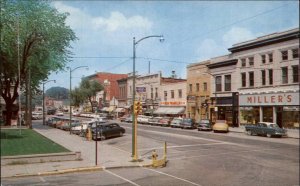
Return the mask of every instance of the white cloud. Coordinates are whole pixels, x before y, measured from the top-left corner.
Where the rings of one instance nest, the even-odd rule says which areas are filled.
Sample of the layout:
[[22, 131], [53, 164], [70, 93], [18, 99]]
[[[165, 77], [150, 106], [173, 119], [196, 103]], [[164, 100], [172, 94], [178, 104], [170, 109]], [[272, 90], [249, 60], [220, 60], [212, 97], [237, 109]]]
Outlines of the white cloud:
[[222, 52], [224, 52], [224, 47], [216, 42], [215, 40], [211, 39], [205, 39], [196, 50], [197, 56], [199, 56], [199, 60], [204, 60], [209, 59], [216, 56]]
[[224, 42], [223, 45], [228, 48], [232, 46], [234, 44], [245, 41], [249, 40], [254, 38], [255, 36], [251, 31], [245, 28], [237, 27], [232, 27], [229, 31], [224, 34], [222, 38], [223, 42]]

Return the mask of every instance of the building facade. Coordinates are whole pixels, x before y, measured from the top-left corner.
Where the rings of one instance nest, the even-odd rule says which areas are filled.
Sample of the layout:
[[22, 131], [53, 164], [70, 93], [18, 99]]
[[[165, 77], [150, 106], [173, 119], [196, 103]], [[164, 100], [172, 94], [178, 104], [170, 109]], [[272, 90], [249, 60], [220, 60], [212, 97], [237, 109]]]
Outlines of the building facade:
[[198, 63], [192, 64], [187, 66], [187, 74], [186, 95], [187, 95], [186, 99], [187, 103], [186, 116], [195, 120], [196, 121], [198, 121], [202, 119], [209, 119], [210, 117], [210, 109], [208, 108], [212, 107], [210, 100], [211, 79], [211, 75], [208, 72], [207, 64], [208, 65], [210, 64], [210, 60], [206, 61], [205, 61]]

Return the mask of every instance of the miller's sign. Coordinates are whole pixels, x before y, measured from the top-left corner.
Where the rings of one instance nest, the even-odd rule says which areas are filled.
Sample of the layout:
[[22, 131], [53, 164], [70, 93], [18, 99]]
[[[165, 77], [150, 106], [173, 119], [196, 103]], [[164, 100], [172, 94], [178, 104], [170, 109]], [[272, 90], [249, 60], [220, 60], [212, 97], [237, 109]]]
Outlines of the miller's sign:
[[256, 105], [261, 106], [266, 106], [285, 105], [299, 105], [299, 93], [297, 92], [292, 92], [290, 93], [282, 93], [262, 94], [257, 94], [239, 95], [239, 105], [242, 106], [252, 106]]

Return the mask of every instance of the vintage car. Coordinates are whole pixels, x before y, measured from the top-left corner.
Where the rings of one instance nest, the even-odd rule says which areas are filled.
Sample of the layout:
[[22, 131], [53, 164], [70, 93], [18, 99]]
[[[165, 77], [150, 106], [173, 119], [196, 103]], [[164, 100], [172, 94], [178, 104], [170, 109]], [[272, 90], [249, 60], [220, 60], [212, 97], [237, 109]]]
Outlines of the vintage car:
[[183, 129], [195, 129], [196, 127], [196, 125], [194, 119], [188, 118], [184, 118], [180, 124], [180, 127]]
[[108, 138], [113, 137], [123, 136], [124, 132], [125, 134], [125, 130], [122, 126], [121, 128], [117, 123], [107, 123], [98, 125], [94, 128], [92, 128], [92, 136], [93, 140], [97, 140], [99, 139], [104, 140]]
[[149, 116], [142, 115], [138, 115], [137, 118], [137, 122], [141, 124], [148, 124], [149, 120]]
[[182, 122], [183, 118], [181, 118], [177, 117], [179, 118], [174, 118], [171, 122], [170, 126], [173, 128], [174, 126], [174, 128], [179, 127], [180, 127], [180, 123]]
[[218, 132], [227, 132], [225, 133], [229, 132], [229, 127], [225, 120], [217, 120], [215, 124], [213, 126], [213, 128], [212, 128], [215, 133]]
[[151, 125], [159, 125], [159, 121], [163, 118], [161, 117], [151, 117], [153, 118], [149, 118], [148, 123]]
[[276, 136], [279, 137], [286, 136], [287, 134], [286, 130], [279, 127], [276, 123], [266, 122], [260, 122], [254, 125], [246, 125], [245, 128], [245, 132], [249, 135], [258, 135], [270, 137]]
[[162, 117], [164, 118], [160, 119], [158, 124], [161, 126], [165, 126], [166, 127], [170, 126], [170, 124], [172, 120], [172, 118], [168, 117]]
[[210, 120], [206, 119], [202, 119], [204, 120], [200, 120], [198, 123], [198, 131], [212, 131], [212, 126]]

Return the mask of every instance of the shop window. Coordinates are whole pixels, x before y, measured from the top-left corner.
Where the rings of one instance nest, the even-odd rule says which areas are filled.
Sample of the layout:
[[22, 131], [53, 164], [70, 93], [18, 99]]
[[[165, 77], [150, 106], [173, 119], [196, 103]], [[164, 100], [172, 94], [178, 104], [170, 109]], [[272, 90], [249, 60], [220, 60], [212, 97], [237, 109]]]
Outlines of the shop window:
[[246, 87], [246, 73], [241, 73], [241, 81], [242, 87]]
[[266, 85], [266, 74], [265, 70], [263, 70], [261, 71], [262, 79], [262, 84], [263, 86]]
[[298, 58], [299, 58], [299, 49], [293, 49], [292, 52], [293, 59]]
[[249, 62], [249, 66], [253, 66], [254, 64], [254, 57], [250, 57], [248, 58]]
[[222, 91], [222, 77], [221, 76], [217, 76], [215, 80], [216, 82], [216, 91]]
[[180, 88], [178, 91], [178, 97], [181, 98], [182, 98], [182, 90]]
[[242, 59], [241, 60], [241, 65], [242, 67], [246, 67], [246, 59], [244, 58]]
[[295, 83], [299, 82], [299, 66], [298, 65], [296, 66], [292, 66], [293, 78], [293, 83]]
[[282, 69], [282, 84], [287, 84], [288, 82], [288, 69], [289, 68], [285, 67], [280, 68]]
[[263, 122], [273, 122], [273, 107], [263, 107], [263, 114], [262, 112], [263, 116]]
[[265, 64], [266, 62], [266, 55], [261, 55], [262, 64]]
[[171, 90], [171, 98], [175, 99], [174, 98], [174, 90]]
[[231, 75], [225, 75], [225, 91], [231, 91]]
[[203, 84], [203, 91], [207, 91], [207, 83], [205, 81]]
[[273, 54], [271, 52], [269, 55], [268, 53], [269, 62], [272, 63], [273, 61]]
[[272, 85], [273, 83], [273, 70], [271, 69], [269, 69], [269, 85]]
[[288, 60], [288, 51], [287, 50], [285, 51], [281, 51], [282, 59], [283, 60]]
[[240, 107], [239, 113], [240, 125], [253, 124], [257, 124], [259, 121], [259, 107]]
[[200, 89], [199, 84], [200, 83], [196, 83], [196, 90], [198, 93]]
[[249, 86], [252, 87], [254, 86], [254, 72], [249, 72]]
[[300, 107], [298, 106], [285, 106], [284, 108], [283, 106], [282, 119], [283, 127], [286, 128], [300, 129], [299, 128]]

